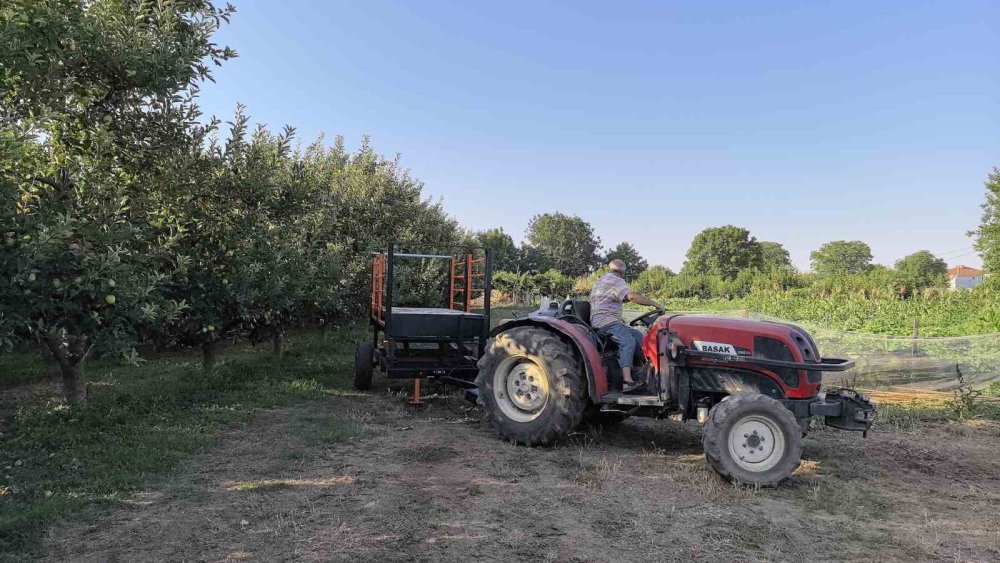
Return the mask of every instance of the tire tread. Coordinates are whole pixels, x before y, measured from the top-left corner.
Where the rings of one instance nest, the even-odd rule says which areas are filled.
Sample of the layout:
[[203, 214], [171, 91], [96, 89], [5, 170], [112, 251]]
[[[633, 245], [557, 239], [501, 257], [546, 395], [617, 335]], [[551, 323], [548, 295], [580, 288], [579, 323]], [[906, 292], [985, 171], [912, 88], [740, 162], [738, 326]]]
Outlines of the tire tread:
[[[801, 461], [801, 429], [797, 420], [787, 408], [774, 398], [759, 393], [747, 393], [729, 396], [713, 407], [703, 430], [703, 446], [707, 461], [718, 474], [727, 480], [763, 487], [775, 487], [790, 477]], [[747, 472], [741, 475], [741, 469], [731, 462], [728, 449], [728, 438], [725, 427], [735, 411], [740, 411], [754, 406], [765, 409], [766, 413], [776, 419], [777, 423], [784, 428], [788, 451], [785, 458], [772, 468], [758, 476], [752, 476]]]

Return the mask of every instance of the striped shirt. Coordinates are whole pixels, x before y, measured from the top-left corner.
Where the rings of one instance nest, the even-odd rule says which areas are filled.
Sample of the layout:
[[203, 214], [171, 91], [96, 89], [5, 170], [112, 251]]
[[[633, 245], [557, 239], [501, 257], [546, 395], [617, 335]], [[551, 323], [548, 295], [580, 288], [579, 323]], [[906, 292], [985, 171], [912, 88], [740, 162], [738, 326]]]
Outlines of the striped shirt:
[[609, 272], [601, 277], [595, 282], [590, 296], [591, 308], [591, 327], [600, 328], [616, 322], [622, 322], [622, 315], [623, 303], [627, 298], [630, 291], [628, 284], [621, 277]]

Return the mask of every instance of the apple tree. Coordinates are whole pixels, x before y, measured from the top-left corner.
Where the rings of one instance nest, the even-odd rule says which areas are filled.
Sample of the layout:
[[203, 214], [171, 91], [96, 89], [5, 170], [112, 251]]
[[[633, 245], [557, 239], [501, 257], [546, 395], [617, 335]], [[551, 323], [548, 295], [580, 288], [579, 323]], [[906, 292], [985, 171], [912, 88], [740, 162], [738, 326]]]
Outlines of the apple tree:
[[0, 332], [6, 340], [27, 339], [40, 341], [50, 350], [62, 372], [66, 398], [71, 402], [85, 398], [84, 361], [95, 351], [133, 355], [137, 329], [142, 323], [174, 318], [184, 305], [161, 300], [156, 289], [161, 280], [147, 258], [147, 196], [166, 185], [162, 164], [191, 143], [187, 128], [197, 114], [191, 99], [197, 83], [209, 76], [208, 63], [219, 63], [235, 53], [212, 43], [209, 38], [234, 9], [196, 0], [176, 3], [84, 2], [61, 0], [13, 0], [0, 4], [0, 150], [3, 164], [0, 170], [0, 303]]

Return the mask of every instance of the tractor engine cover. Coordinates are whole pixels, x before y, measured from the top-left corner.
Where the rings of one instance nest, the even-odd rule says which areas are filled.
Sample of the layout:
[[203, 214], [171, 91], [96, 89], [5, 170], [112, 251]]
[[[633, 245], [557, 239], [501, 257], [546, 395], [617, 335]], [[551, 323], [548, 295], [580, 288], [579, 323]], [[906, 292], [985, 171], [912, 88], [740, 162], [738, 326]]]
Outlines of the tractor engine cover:
[[811, 398], [817, 396], [822, 380], [822, 367], [818, 365], [815, 370], [780, 364], [821, 364], [819, 351], [811, 336], [803, 329], [793, 324], [722, 317], [675, 315], [667, 315], [659, 319], [650, 327], [643, 344], [644, 354], [652, 360], [655, 368], [659, 370], [659, 364], [667, 360], [666, 355], [661, 355], [660, 339], [675, 338], [680, 340], [682, 361], [688, 365], [709, 368], [733, 368], [753, 371], [769, 377], [779, 384], [786, 398]]

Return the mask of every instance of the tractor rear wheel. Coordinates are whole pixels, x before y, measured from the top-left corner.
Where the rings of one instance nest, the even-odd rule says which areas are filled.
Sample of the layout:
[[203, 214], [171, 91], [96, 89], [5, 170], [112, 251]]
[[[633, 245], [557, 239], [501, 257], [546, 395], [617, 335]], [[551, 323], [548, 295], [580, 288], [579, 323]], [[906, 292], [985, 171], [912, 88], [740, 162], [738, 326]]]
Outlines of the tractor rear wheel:
[[374, 357], [374, 345], [370, 342], [361, 342], [356, 345], [355, 361], [355, 365], [353, 377], [353, 385], [356, 390], [371, 390], [372, 384]]
[[573, 431], [581, 421], [588, 399], [583, 373], [574, 348], [549, 330], [535, 327], [517, 327], [501, 333], [491, 339], [478, 365], [480, 369], [476, 382], [479, 389], [479, 402], [484, 406], [491, 424], [498, 434], [509, 441], [529, 445], [547, 445]]
[[748, 393], [730, 396], [714, 406], [704, 427], [703, 444], [708, 462], [721, 476], [731, 481], [763, 487], [774, 487], [787, 479], [800, 464], [802, 429], [793, 414], [780, 402], [766, 395]]

